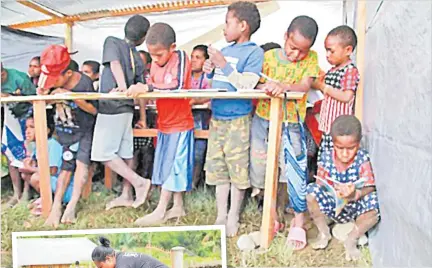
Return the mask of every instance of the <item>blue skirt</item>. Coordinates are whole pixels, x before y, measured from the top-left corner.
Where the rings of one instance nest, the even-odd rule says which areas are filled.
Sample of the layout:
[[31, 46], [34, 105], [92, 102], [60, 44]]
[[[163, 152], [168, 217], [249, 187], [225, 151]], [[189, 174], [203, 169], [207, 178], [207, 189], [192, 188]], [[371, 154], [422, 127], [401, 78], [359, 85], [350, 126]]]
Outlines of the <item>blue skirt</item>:
[[193, 129], [188, 131], [167, 134], [159, 132], [157, 138], [157, 144], [155, 153], [154, 164], [152, 179], [152, 184], [157, 185], [161, 185], [164, 190], [175, 192], [179, 192], [190, 191], [192, 188], [192, 184], [194, 160], [194, 140]]

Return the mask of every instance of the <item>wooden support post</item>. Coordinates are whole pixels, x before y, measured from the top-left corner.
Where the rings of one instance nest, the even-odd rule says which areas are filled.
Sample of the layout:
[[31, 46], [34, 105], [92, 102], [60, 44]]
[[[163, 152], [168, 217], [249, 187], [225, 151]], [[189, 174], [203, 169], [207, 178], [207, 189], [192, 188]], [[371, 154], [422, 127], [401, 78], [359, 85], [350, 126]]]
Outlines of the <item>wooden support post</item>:
[[84, 185], [82, 193], [82, 197], [85, 199], [86, 199], [90, 196], [92, 189], [92, 180], [94, 173], [95, 169], [95, 165], [91, 164], [89, 167], [88, 177], [87, 181]]
[[69, 52], [72, 52], [73, 48], [73, 23], [66, 23], [65, 38], [65, 44], [68, 49]]
[[42, 214], [44, 217], [48, 217], [51, 209], [52, 203], [52, 193], [50, 179], [50, 171], [48, 153], [48, 143], [46, 107], [45, 101], [33, 101], [34, 116], [35, 128], [37, 155], [38, 167], [40, 178], [40, 191], [42, 203]]
[[109, 190], [111, 190], [113, 187], [115, 183], [117, 178], [117, 174], [108, 167], [106, 165], [104, 168], [104, 173], [105, 187]]
[[364, 87], [365, 75], [364, 77], [365, 63], [365, 47], [366, 25], [366, 0], [357, 0], [357, 42], [356, 59], [356, 63], [360, 76], [360, 81], [358, 87], [356, 91], [355, 108], [355, 114], [358, 119], [363, 123], [363, 105]]
[[171, 249], [171, 267], [174, 268], [183, 268], [184, 266], [184, 254], [185, 248], [181, 247], [175, 247]]
[[261, 247], [268, 248], [270, 245], [274, 235], [274, 223], [276, 215], [277, 185], [278, 187], [278, 174], [279, 156], [281, 135], [282, 123], [282, 98], [271, 98], [270, 125], [269, 124], [268, 146], [265, 183], [265, 190], [263, 214], [261, 229]]

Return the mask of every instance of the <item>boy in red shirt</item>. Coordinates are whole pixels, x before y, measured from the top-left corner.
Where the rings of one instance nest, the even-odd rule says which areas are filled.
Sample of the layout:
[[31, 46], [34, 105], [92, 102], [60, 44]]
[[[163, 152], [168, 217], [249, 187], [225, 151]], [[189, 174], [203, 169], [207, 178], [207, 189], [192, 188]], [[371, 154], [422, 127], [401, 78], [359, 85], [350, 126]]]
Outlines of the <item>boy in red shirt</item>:
[[[183, 192], [191, 190], [194, 161], [194, 123], [190, 101], [186, 99], [157, 99], [156, 104], [158, 115], [157, 124], [159, 132], [157, 137], [158, 143], [156, 148], [152, 180], [152, 184], [161, 185], [162, 189], [159, 203], [156, 209], [150, 214], [139, 219], [134, 223], [141, 226], [159, 224], [171, 218], [177, 218], [185, 215], [183, 204]], [[191, 67], [187, 54], [183, 51], [176, 51], [176, 36], [172, 27], [164, 23], [156, 23], [149, 29], [146, 40], [147, 48], [153, 60], [147, 85], [140, 83], [131, 86], [127, 91], [128, 96], [136, 97], [140, 94], [155, 90], [175, 90], [191, 88]], [[166, 211], [169, 202], [174, 192], [174, 205], [170, 210]]]

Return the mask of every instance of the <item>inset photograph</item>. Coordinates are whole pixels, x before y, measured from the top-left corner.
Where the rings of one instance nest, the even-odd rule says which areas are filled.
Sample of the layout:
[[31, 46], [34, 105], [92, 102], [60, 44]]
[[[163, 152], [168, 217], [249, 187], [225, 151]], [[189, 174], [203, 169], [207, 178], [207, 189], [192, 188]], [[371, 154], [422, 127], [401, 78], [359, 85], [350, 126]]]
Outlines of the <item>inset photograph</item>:
[[224, 226], [202, 226], [184, 227], [176, 227], [88, 230], [87, 230], [54, 231], [38, 232], [21, 232], [13, 233], [13, 267], [46, 268], [157, 268], [169, 267], [174, 268], [226, 268], [226, 243]]

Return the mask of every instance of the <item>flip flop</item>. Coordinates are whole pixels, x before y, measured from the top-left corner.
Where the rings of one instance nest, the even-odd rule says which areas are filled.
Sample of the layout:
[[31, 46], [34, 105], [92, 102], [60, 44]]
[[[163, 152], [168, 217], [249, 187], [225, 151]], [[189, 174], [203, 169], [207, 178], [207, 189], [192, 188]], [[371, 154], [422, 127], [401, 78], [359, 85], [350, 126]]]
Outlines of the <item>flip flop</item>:
[[30, 213], [35, 216], [40, 216], [42, 213], [42, 204], [40, 204], [36, 205], [33, 209], [31, 209]]
[[28, 207], [30, 209], [34, 208], [40, 205], [41, 205], [42, 201], [41, 202], [41, 198], [39, 198], [29, 204]]
[[307, 243], [306, 236], [306, 232], [303, 228], [297, 227], [293, 227], [294, 223], [294, 219], [292, 219], [289, 232], [287, 239], [287, 243], [292, 242], [300, 242], [301, 244], [301, 246], [293, 249], [294, 251], [298, 251], [303, 249], [306, 247]]
[[285, 226], [284, 224], [277, 221], [275, 221], [274, 226], [274, 231], [273, 229], [275, 236], [278, 232], [282, 231], [284, 231], [282, 230], [286, 227]]

